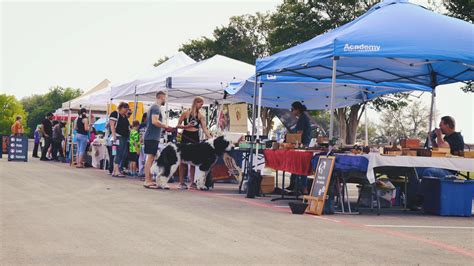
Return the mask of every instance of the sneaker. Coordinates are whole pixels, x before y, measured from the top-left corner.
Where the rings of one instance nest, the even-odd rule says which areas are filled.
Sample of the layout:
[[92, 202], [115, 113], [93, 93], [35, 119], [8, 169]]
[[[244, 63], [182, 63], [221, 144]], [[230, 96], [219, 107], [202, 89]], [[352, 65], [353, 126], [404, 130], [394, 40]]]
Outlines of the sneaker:
[[197, 185], [194, 183], [192, 183], [189, 188], [190, 189], [197, 190]]
[[182, 183], [183, 184], [179, 184], [178, 187], [179, 190], [187, 190], [188, 188], [188, 186], [186, 184]]

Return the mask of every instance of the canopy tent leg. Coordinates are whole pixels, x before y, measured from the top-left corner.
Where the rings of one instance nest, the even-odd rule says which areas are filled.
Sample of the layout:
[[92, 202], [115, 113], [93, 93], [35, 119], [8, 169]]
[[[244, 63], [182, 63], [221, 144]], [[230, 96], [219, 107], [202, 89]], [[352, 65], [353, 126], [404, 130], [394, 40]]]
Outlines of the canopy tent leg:
[[134, 120], [136, 120], [137, 115], [136, 115], [138, 108], [137, 109], [138, 100], [138, 96], [136, 92], [137, 85], [135, 85], [134, 101], [133, 119]]
[[169, 107], [168, 100], [167, 98], [165, 105], [165, 111], [166, 117], [165, 122], [166, 120], [166, 125], [169, 125]]
[[[71, 145], [73, 145], [72, 140], [72, 121], [71, 115], [72, 117], [71, 110], [71, 102], [69, 101], [68, 120], [67, 135], [64, 152], [66, 153], [68, 150], [69, 147], [69, 154], [71, 150], [71, 149], [68, 142], [70, 141]], [[70, 154], [67, 156], [71, 158], [70, 165], [72, 165], [72, 158], [73, 158], [72, 154]]]
[[435, 102], [436, 92], [437, 80], [437, 76], [436, 72], [433, 71], [431, 64], [427, 65], [431, 71], [430, 73], [431, 81], [432, 93], [430, 109], [429, 122], [428, 134], [427, 141], [428, 147], [432, 147], [431, 138], [431, 132], [433, 128], [433, 118], [435, 110]]
[[[260, 132], [262, 129], [261, 111], [262, 99], [262, 84], [259, 85], [258, 94], [258, 106], [257, 117], [258, 115], [257, 122], [257, 127], [258, 127], [256, 131], [256, 140], [257, 146], [256, 145], [255, 159], [256, 157], [258, 162], [258, 152], [259, 148], [258, 145], [260, 141]], [[258, 166], [258, 163], [257, 164]]]
[[428, 136], [428, 146], [430, 147], [432, 146], [431, 139], [431, 134], [433, 127], [433, 121], [435, 109], [435, 99], [436, 95], [435, 88], [433, 88], [431, 100], [430, 109], [429, 121]]
[[[107, 138], [109, 134], [107, 127], [109, 120], [109, 108], [111, 108], [112, 100], [113, 99], [110, 99], [106, 106], [106, 123], [105, 134], [105, 138]], [[108, 161], [108, 164], [111, 164], [111, 162], [107, 160], [110, 159], [110, 155], [109, 155], [105, 161], [104, 159], [103, 168], [103, 170], [107, 170], [107, 164], [105, 162]], [[107, 151], [108, 153], [108, 148]]]
[[257, 189], [256, 188], [252, 188], [249, 186], [253, 185], [252, 171], [253, 167], [253, 143], [252, 139], [255, 134], [256, 111], [257, 97], [257, 89], [258, 77], [258, 73], [256, 73], [255, 77], [256, 77], [253, 94], [252, 116], [252, 124], [251, 137], [250, 135], [251, 142], [249, 156], [249, 160], [247, 172], [247, 193], [246, 197], [249, 198], [254, 198], [255, 196], [253, 192]]
[[337, 59], [338, 61], [339, 57], [338, 56], [334, 56], [336, 57], [333, 57], [332, 74], [331, 90], [330, 103], [330, 124], [329, 141], [333, 141], [332, 140], [334, 136], [334, 94], [336, 83]]
[[370, 145], [367, 143], [369, 143], [368, 138], [368, 120], [367, 113], [368, 109], [366, 107], [364, 111], [365, 127], [365, 146], [366, 146]]

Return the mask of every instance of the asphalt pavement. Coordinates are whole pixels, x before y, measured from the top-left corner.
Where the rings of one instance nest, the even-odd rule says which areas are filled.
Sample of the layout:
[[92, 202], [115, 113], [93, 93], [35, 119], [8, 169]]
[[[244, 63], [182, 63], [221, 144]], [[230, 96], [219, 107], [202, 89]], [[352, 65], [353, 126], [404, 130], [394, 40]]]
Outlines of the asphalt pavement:
[[158, 264], [286, 264], [362, 264], [366, 265], [395, 264], [432, 264], [474, 265], [474, 218], [452, 217], [441, 217], [407, 212], [395, 213], [378, 216], [370, 214], [354, 215], [328, 215], [319, 217], [311, 215], [292, 215], [285, 201], [270, 202], [269, 198], [249, 199], [236, 193], [237, 185], [217, 184], [213, 191], [205, 192], [172, 190], [168, 191], [144, 189], [139, 179], [115, 179], [98, 169], [76, 169], [60, 163], [42, 162], [31, 158], [29, 162], [7, 162], [5, 158], [0, 160], [0, 265], [135, 265]]

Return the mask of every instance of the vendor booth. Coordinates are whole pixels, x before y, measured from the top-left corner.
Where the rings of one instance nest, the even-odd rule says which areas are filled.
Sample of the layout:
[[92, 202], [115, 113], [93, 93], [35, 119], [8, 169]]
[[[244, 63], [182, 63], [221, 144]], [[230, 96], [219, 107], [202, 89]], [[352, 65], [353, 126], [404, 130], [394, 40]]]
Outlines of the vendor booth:
[[254, 66], [234, 59], [219, 55], [216, 55], [208, 59], [183, 67], [172, 72], [161, 79], [158, 78], [152, 81], [141, 83], [137, 85], [137, 93], [138, 99], [154, 99], [156, 92], [160, 89], [167, 90], [168, 96], [169, 103], [190, 103], [197, 96], [201, 96], [206, 100], [208, 104], [216, 101], [220, 102], [224, 102], [224, 89], [232, 82], [242, 81], [249, 77], [254, 71]]
[[[163, 82], [169, 74], [183, 67], [196, 63], [197, 62], [183, 52], [179, 52], [158, 66], [154, 67], [150, 70], [139, 74], [127, 81], [112, 85], [110, 99], [120, 99], [134, 101], [136, 95], [153, 94], [152, 101], [154, 100], [154, 95], [158, 90], [155, 83]], [[148, 83], [151, 85], [137, 89], [138, 85]], [[141, 97], [137, 100], [151, 100], [148, 98], [142, 99]]]
[[[256, 73], [258, 77], [269, 74], [302, 77], [310, 77], [318, 80], [325, 79], [331, 79], [333, 85], [330, 91], [334, 91], [339, 79], [362, 80], [376, 83], [391, 82], [424, 85], [433, 89], [433, 98], [436, 86], [450, 83], [474, 80], [474, 53], [472, 47], [472, 34], [474, 26], [470, 23], [436, 13], [404, 0], [386, 0], [374, 6], [367, 12], [355, 20], [329, 32], [318, 36], [306, 42], [273, 55], [256, 61]], [[329, 106], [332, 111], [335, 107], [334, 100]], [[332, 138], [333, 126], [331, 122], [330, 137]], [[432, 129], [432, 120], [428, 129]]]
[[[259, 113], [256, 108], [262, 106], [281, 108], [288, 108], [292, 101], [301, 101], [310, 108], [327, 109], [331, 110], [331, 123], [328, 138], [333, 139], [333, 112], [335, 108], [364, 102], [387, 93], [413, 91], [411, 90], [431, 91], [433, 96], [431, 110], [432, 115], [436, 85], [474, 80], [474, 52], [471, 38], [474, 26], [466, 22], [432, 12], [420, 6], [404, 1], [391, 0], [377, 4], [362, 16], [347, 24], [306, 42], [268, 57], [257, 60], [255, 77], [228, 89], [229, 99], [235, 97], [247, 102], [253, 101], [253, 122]], [[439, 167], [459, 171], [473, 171], [474, 159], [470, 158], [469, 152], [464, 152], [466, 159], [439, 150], [428, 153], [418, 151], [423, 149], [418, 141], [417, 147], [390, 147], [380, 152], [367, 150], [368, 155], [359, 155], [364, 152], [355, 149], [344, 155], [344, 150], [338, 150], [342, 155], [359, 158], [358, 163], [364, 164], [364, 167], [356, 167], [361, 175], [362, 182], [368, 185], [370, 198], [368, 201], [370, 206], [382, 196], [376, 185], [384, 180], [377, 179], [374, 170], [384, 166], [403, 167], [413, 172], [414, 167]], [[278, 155], [289, 151], [264, 151], [266, 158], [276, 171], [296, 171], [299, 175], [308, 170], [314, 170], [315, 165], [303, 169], [308, 163], [308, 157], [321, 156], [335, 152], [334, 147], [316, 147], [300, 151], [293, 143], [284, 143], [279, 149], [293, 150], [291, 156]], [[392, 199], [392, 194], [400, 200], [400, 193], [384, 193], [383, 197]], [[339, 172], [338, 155], [335, 156], [334, 172]], [[405, 178], [403, 196], [407, 196], [406, 183], [410, 181]], [[255, 122], [252, 128], [252, 136], [256, 133]], [[381, 203], [377, 201], [376, 208], [381, 209]], [[433, 122], [430, 116], [429, 132]], [[465, 193], [466, 197], [473, 197], [469, 193]], [[302, 168], [294, 168], [296, 163]], [[306, 162], [298, 163], [300, 159]]]

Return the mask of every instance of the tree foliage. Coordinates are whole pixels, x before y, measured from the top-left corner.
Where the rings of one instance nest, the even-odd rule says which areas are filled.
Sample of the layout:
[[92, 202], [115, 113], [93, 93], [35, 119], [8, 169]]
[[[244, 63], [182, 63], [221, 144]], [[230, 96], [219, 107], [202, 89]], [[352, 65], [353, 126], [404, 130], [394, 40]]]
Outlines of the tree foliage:
[[472, 0], [444, 0], [443, 4], [447, 11], [447, 15], [458, 18], [464, 20], [468, 22], [474, 23], [474, 1]]
[[[197, 61], [206, 59], [216, 54], [220, 54], [255, 65], [256, 58], [267, 56], [297, 45], [337, 27], [341, 26], [355, 19], [380, 1], [376, 0], [315, 0], [309, 1], [285, 0], [273, 13], [260, 13], [231, 17], [228, 25], [215, 28], [211, 37], [203, 36], [183, 44], [180, 49]], [[336, 126], [340, 136], [347, 144], [354, 143], [356, 138], [358, 125], [363, 112], [366, 108], [365, 103], [350, 107], [338, 109], [335, 113], [337, 117]], [[472, 12], [474, 1], [470, 0], [452, 0], [441, 2], [448, 15], [456, 17], [472, 22], [474, 13]], [[407, 95], [395, 95], [374, 100], [369, 105], [379, 111], [386, 110], [399, 111], [407, 106]], [[440, 0], [434, 0], [429, 3], [438, 9], [441, 4]], [[465, 86], [464, 91], [473, 91], [472, 86]]]
[[16, 99], [15, 96], [3, 94], [0, 94], [0, 134], [5, 135], [11, 135], [11, 127], [16, 120], [16, 116], [20, 115], [22, 118], [22, 124], [28, 132], [28, 128], [26, 128], [27, 113], [25, 111], [21, 102]]
[[167, 56], [165, 56], [161, 58], [156, 61], [153, 65], [155, 67], [157, 67], [168, 60], [170, 58]]
[[212, 38], [202, 37], [192, 40], [182, 45], [179, 50], [184, 52], [194, 59], [198, 61], [206, 59], [218, 54], [222, 55], [252, 64], [254, 64], [257, 57], [268, 55], [267, 42], [267, 37], [269, 29], [268, 18], [269, 14], [257, 13], [254, 15], [246, 15], [231, 17], [228, 25], [215, 28]]
[[[79, 96], [83, 93], [80, 89], [69, 88], [65, 88], [58, 86], [56, 86], [49, 89], [48, 93], [41, 95], [33, 95], [22, 99], [21, 102], [29, 115], [27, 121], [26, 120], [27, 125], [30, 129], [34, 129], [41, 121], [45, 116], [46, 112], [53, 112], [62, 106], [62, 103], [66, 102]], [[34, 130], [31, 130], [30, 135], [32, 134]]]
[[428, 130], [429, 114], [429, 109], [427, 106], [423, 105], [421, 101], [417, 100], [418, 101], [411, 101], [406, 108], [402, 108], [395, 110], [386, 109], [381, 114], [380, 122], [378, 130], [378, 138], [380, 143], [388, 143], [393, 137], [395, 141], [404, 138], [414, 138], [425, 139]]

